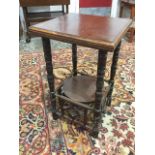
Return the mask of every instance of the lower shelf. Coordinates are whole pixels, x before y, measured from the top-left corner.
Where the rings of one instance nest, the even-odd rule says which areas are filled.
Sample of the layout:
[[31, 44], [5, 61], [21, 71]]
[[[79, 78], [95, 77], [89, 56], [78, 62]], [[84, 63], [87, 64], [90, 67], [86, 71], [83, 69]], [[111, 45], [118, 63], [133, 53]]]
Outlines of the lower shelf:
[[[73, 76], [75, 77], [71, 77], [65, 80], [64, 79], [63, 86], [63, 91], [66, 96], [71, 99], [77, 102], [86, 103], [94, 102], [95, 100], [96, 83], [96, 79], [95, 77], [87, 76]], [[105, 97], [109, 90], [109, 83], [104, 81], [104, 85], [103, 94]]]

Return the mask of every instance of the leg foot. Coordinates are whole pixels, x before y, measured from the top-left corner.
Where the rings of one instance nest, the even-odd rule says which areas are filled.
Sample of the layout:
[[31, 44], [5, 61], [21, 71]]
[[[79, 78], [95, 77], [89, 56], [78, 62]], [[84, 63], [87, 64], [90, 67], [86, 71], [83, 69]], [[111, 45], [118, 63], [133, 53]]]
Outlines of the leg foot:
[[30, 43], [31, 39], [30, 41], [30, 38], [27, 38], [26, 41], [26, 43]]
[[89, 135], [95, 138], [98, 138], [98, 133], [99, 135], [98, 129], [96, 129], [94, 128], [90, 133]]
[[112, 99], [111, 97], [109, 98], [108, 98], [107, 102], [107, 106], [109, 106], [110, 108]]
[[60, 118], [61, 117], [61, 113], [57, 112], [55, 113], [53, 113], [53, 119], [56, 120]]
[[31, 38], [28, 34], [26, 37], [26, 43], [30, 43], [31, 39]]
[[111, 106], [112, 95], [114, 87], [114, 80], [117, 68], [117, 64], [119, 56], [120, 46], [121, 48], [121, 41], [117, 46], [115, 50], [114, 51], [112, 63], [111, 67], [110, 80], [111, 87], [109, 92], [108, 95], [108, 101], [107, 105], [110, 106]]
[[96, 89], [95, 98], [95, 109], [96, 111], [94, 113], [94, 119], [93, 130], [92, 135], [97, 136], [98, 134], [98, 130], [99, 124], [101, 121], [102, 113], [101, 109], [102, 110], [103, 103], [102, 103], [104, 99], [103, 98], [103, 94], [104, 82], [104, 78], [106, 65], [107, 55], [107, 51], [99, 50], [98, 56], [97, 73]]

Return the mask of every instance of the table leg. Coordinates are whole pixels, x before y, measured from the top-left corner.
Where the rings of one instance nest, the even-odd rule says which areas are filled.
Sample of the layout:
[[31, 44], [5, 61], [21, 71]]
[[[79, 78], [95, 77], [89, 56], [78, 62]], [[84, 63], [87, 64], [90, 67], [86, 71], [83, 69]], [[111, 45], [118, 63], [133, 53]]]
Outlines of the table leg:
[[73, 76], [76, 76], [77, 74], [77, 45], [76, 44], [72, 44], [72, 57], [73, 71]]
[[68, 15], [69, 11], [69, 7], [70, 6], [66, 5], [66, 12]]
[[120, 13], [119, 17], [122, 17], [123, 15], [123, 6], [121, 5], [120, 9]]
[[130, 27], [130, 34], [129, 41], [131, 44], [134, 38], [135, 30], [136, 29], [132, 27], [131, 29]]
[[99, 50], [98, 57], [97, 73], [96, 89], [95, 104], [95, 109], [98, 110], [98, 111], [94, 113], [94, 125], [92, 133], [92, 136], [97, 137], [98, 135], [98, 126], [101, 121], [101, 107], [103, 94], [102, 90], [104, 87], [104, 78], [106, 65], [107, 55], [107, 51], [101, 50]]
[[57, 119], [56, 112], [56, 98], [55, 93], [54, 78], [53, 72], [52, 57], [51, 48], [50, 44], [50, 40], [47, 38], [42, 38], [43, 47], [44, 55], [45, 60], [46, 64], [47, 78], [50, 91], [51, 105], [53, 116], [54, 119]]
[[134, 20], [135, 14], [135, 6], [133, 5], [131, 6], [130, 7], [130, 12], [131, 10], [130, 17], [133, 21]]
[[30, 25], [30, 23], [28, 19], [28, 11], [27, 7], [23, 7], [23, 11], [25, 20], [26, 28], [26, 43], [29, 43], [31, 40], [30, 34], [28, 28]]
[[114, 51], [114, 53], [112, 61], [111, 69], [110, 80], [111, 86], [110, 90], [108, 94], [108, 101], [107, 105], [110, 106], [111, 106], [112, 96], [114, 85], [114, 80], [116, 72], [118, 59], [119, 58], [119, 54], [121, 43], [122, 42], [120, 42]]

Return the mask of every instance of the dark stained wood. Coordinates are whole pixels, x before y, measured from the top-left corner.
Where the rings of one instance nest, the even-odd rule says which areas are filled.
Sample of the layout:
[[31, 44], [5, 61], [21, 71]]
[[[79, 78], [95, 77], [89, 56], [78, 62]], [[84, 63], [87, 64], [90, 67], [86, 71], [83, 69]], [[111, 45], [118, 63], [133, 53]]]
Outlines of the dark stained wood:
[[57, 94], [54, 95], [57, 96], [57, 97], [62, 99], [77, 106], [79, 106], [85, 109], [91, 110], [95, 111], [95, 109], [85, 104], [78, 102], [74, 101], [74, 98], [73, 100], [65, 96]]
[[131, 19], [114, 18], [102, 16], [83, 15], [81, 14], [69, 14], [62, 16], [48, 21], [37, 24], [30, 27], [30, 32], [34, 33], [37, 35], [39, 35], [53, 39], [67, 42], [74, 43], [85, 46], [103, 49], [110, 50], [114, 50], [117, 45], [120, 41], [123, 36], [126, 32], [131, 23]]
[[[98, 57], [97, 72], [96, 90], [95, 95], [95, 109], [99, 111], [100, 110], [101, 110], [102, 99], [103, 95], [102, 91], [104, 90], [101, 90], [105, 88], [104, 83], [104, 78], [106, 65], [107, 55], [107, 51], [99, 50], [98, 53]], [[98, 134], [98, 126], [101, 121], [101, 112], [95, 112], [94, 115], [94, 126], [93, 130], [92, 135], [97, 136]], [[104, 95], [105, 97], [105, 94]]]
[[62, 6], [62, 11], [64, 15], [65, 13], [65, 9], [63, 4]]
[[117, 68], [117, 64], [119, 56], [120, 46], [121, 46], [121, 42], [120, 42], [117, 47], [114, 51], [112, 63], [111, 68], [110, 81], [111, 85], [110, 90], [108, 96], [108, 101], [109, 99], [108, 103], [108, 106], [111, 106], [112, 94], [114, 86], [114, 80]]
[[50, 91], [51, 105], [53, 116], [54, 120], [55, 119], [57, 118], [56, 113], [57, 112], [56, 109], [56, 101], [55, 92], [54, 77], [53, 72], [52, 57], [51, 49], [50, 40], [47, 38], [42, 38], [43, 47], [44, 55], [45, 60], [46, 64], [47, 78]]
[[125, 7], [126, 9], [126, 7], [130, 9], [130, 18], [133, 19], [134, 19], [135, 15], [135, 1], [131, 0], [130, 1], [126, 0], [121, 0], [121, 6], [120, 13], [120, 17], [123, 17], [123, 12]]
[[[66, 13], [68, 13], [68, 5], [70, 4], [70, 0], [20, 0], [20, 5], [23, 9], [25, 21], [26, 29], [27, 29], [26, 32], [26, 41], [27, 43], [30, 42], [31, 37], [33, 37], [36, 35], [32, 35], [29, 31], [29, 26], [33, 24], [35, 23], [33, 22], [42, 22], [65, 14], [64, 7], [65, 4], [66, 8]], [[52, 5], [62, 5], [62, 10], [58, 11], [42, 12], [36, 12], [30, 13], [32, 12], [28, 12], [28, 7], [37, 6], [50, 6]]]
[[[76, 77], [72, 77], [64, 80], [63, 88], [64, 92], [65, 95], [71, 99], [77, 102], [86, 103], [94, 102], [95, 100], [96, 83], [96, 78], [89, 76], [74, 76]], [[109, 84], [105, 83], [105, 87], [104, 91], [106, 92], [107, 88], [108, 90], [108, 85]], [[102, 84], [104, 83], [99, 83]], [[103, 93], [102, 91], [101, 93]]]
[[66, 5], [66, 12], [68, 15], [69, 11], [69, 5]]
[[135, 4], [135, 0], [121, 0], [121, 4], [122, 3], [129, 6], [134, 6]]
[[30, 35], [28, 29], [29, 25], [30, 27], [30, 22], [28, 20], [28, 16], [27, 18], [28, 11], [27, 7], [23, 7], [23, 11], [25, 20], [26, 28], [26, 41], [27, 43], [30, 42]]
[[19, 39], [20, 41], [23, 33], [22, 25], [21, 24], [21, 20], [19, 16]]
[[88, 110], [86, 109], [84, 109], [84, 120], [83, 121], [85, 126], [87, 123], [88, 117], [87, 119]]
[[64, 5], [68, 4], [69, 5], [70, 4], [70, 0], [18, 0], [20, 1], [20, 5], [24, 7], [37, 6], [42, 6], [57, 5]]
[[72, 57], [73, 71], [73, 76], [76, 76], [77, 74], [77, 45], [76, 44], [72, 44]]
[[[52, 107], [52, 111], [54, 119], [59, 118], [63, 116], [69, 120], [75, 122], [80, 125], [82, 125], [84, 129], [88, 129], [93, 137], [97, 137], [99, 132], [98, 128], [101, 121], [101, 116], [102, 112], [105, 112], [106, 106], [111, 104], [111, 101], [114, 84], [114, 80], [116, 72], [117, 64], [121, 42], [121, 39], [127, 30], [131, 20], [106, 17], [101, 17], [85, 15], [78, 15], [73, 14], [61, 17], [56, 19], [35, 25], [30, 28], [33, 33], [39, 36], [43, 37], [43, 45], [48, 81], [49, 86], [50, 90]], [[70, 77], [64, 80], [60, 87], [55, 91], [54, 85], [54, 81], [52, 61], [52, 56], [50, 44], [50, 38], [67, 42], [71, 42], [72, 46], [73, 76]], [[85, 76], [77, 76], [77, 44], [80, 44], [91, 47], [95, 47], [99, 49], [98, 54], [97, 77]], [[105, 71], [106, 66], [107, 54], [109, 50], [114, 50], [112, 62], [110, 79], [108, 84], [104, 79]], [[91, 111], [94, 115], [94, 119], [90, 124], [89, 119], [90, 115], [87, 114]], [[59, 101], [58, 106], [56, 106], [56, 101]], [[68, 113], [69, 117], [65, 115]]]
[[45, 61], [46, 63], [47, 76], [50, 90], [50, 92], [54, 92], [55, 89], [54, 84], [54, 77], [53, 72], [52, 57], [51, 51], [50, 40], [47, 38], [42, 38], [43, 48]]
[[[62, 98], [57, 98], [58, 103], [60, 104], [61, 114], [62, 117], [64, 114], [64, 100], [60, 99]], [[59, 88], [56, 89], [58, 90], [56, 90], [58, 94], [62, 95], [63, 94], [62, 90], [62, 86], [61, 84]], [[57, 97], [56, 94], [54, 95]]]
[[[121, 6], [120, 13], [120, 17], [123, 17], [123, 12], [125, 8], [129, 8], [130, 12], [130, 17], [133, 21], [134, 23], [135, 17], [135, 0], [128, 0], [130, 1], [126, 0], [121, 0]], [[129, 38], [129, 42], [132, 42], [135, 34], [135, 25], [134, 27], [130, 27], [128, 31], [130, 33]], [[133, 23], [132, 25], [134, 25]]]
[[36, 23], [41, 22], [42, 22], [46, 20], [49, 20], [55, 18], [59, 16], [62, 16], [63, 14], [63, 12], [61, 11], [57, 11], [53, 12], [46, 12], [32, 13], [28, 13], [27, 17], [30, 22], [38, 22]]
[[131, 27], [128, 32], [130, 33], [129, 40], [130, 43], [133, 42], [135, 34], [135, 28], [133, 27]]

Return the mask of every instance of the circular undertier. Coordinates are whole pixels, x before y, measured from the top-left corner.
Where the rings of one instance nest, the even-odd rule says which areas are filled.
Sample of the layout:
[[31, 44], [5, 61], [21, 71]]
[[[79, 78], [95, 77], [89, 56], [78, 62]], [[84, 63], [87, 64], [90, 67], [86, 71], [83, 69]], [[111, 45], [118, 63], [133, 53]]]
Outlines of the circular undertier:
[[[94, 102], [95, 100], [96, 83], [96, 79], [95, 77], [87, 76], [75, 76], [64, 80], [63, 85], [63, 90], [65, 95], [74, 101], [78, 102], [87, 103]], [[103, 93], [105, 91], [108, 86], [108, 83], [104, 81], [104, 89]]]

